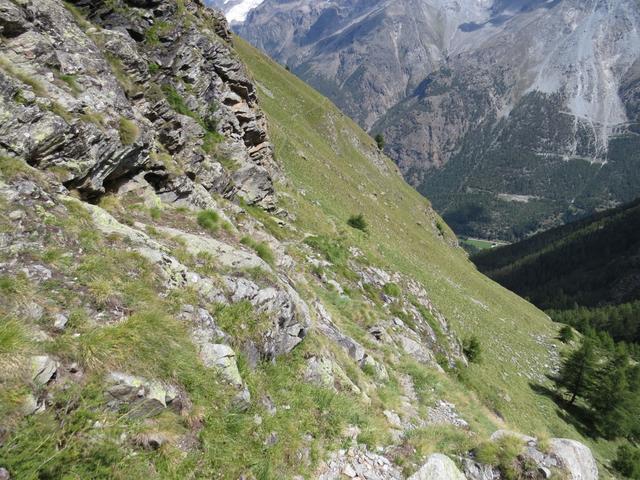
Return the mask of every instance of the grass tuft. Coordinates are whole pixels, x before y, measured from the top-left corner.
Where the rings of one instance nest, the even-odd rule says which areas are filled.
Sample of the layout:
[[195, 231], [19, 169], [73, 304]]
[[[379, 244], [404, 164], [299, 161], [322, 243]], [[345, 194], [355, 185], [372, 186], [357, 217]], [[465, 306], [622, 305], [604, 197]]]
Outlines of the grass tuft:
[[267, 242], [257, 242], [249, 236], [246, 236], [241, 239], [240, 243], [253, 249], [259, 257], [269, 264], [273, 266], [275, 263], [275, 258], [274, 254], [272, 250]]
[[132, 121], [124, 117], [120, 117], [119, 124], [119, 133], [121, 141], [124, 145], [130, 145], [134, 143], [139, 137], [140, 133], [139, 127]]
[[198, 213], [197, 217], [197, 221], [200, 226], [211, 232], [217, 232], [220, 226], [220, 217], [218, 213], [212, 210], [205, 210]]

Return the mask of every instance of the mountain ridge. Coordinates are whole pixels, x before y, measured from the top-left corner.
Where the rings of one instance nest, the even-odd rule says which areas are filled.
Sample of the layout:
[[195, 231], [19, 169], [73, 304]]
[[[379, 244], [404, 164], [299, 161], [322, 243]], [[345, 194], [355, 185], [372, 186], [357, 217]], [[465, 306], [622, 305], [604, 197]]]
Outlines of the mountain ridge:
[[[309, 4], [303, 0], [282, 4], [267, 1], [254, 10], [236, 30], [329, 97], [370, 132], [385, 134], [386, 150], [399, 166], [409, 182], [427, 196], [461, 235], [513, 240], [615, 204], [631, 201], [640, 192], [624, 179], [636, 166], [637, 79], [640, 10], [634, 1], [472, 2], [457, 7], [451, 2], [420, 1], [391, 3], [382, 1], [364, 7], [336, 1]], [[320, 37], [310, 44], [306, 39], [310, 32]], [[321, 30], [323, 15], [333, 18]], [[527, 202], [513, 202], [508, 198], [527, 198]], [[479, 170], [487, 175], [470, 175]], [[341, 22], [349, 26], [345, 32]]]

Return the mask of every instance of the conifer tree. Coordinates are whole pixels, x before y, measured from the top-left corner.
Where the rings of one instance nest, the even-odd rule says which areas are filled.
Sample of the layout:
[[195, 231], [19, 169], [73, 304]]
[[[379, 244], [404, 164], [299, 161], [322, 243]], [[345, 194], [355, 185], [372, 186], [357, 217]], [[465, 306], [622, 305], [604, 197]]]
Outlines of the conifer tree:
[[571, 396], [568, 404], [573, 405], [578, 396], [586, 395], [592, 382], [596, 364], [595, 345], [595, 340], [589, 336], [584, 336], [579, 348], [568, 355], [563, 363], [556, 382], [557, 387], [566, 389]]

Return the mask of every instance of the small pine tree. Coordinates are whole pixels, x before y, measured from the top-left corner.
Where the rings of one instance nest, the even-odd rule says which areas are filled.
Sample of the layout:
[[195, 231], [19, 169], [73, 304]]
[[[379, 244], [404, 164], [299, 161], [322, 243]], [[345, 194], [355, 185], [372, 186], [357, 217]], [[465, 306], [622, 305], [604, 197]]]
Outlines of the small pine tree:
[[579, 348], [566, 357], [562, 364], [558, 377], [556, 379], [556, 386], [567, 390], [571, 396], [568, 404], [573, 405], [577, 397], [586, 393], [593, 380], [596, 363], [595, 346], [594, 341], [590, 336], [585, 336]]
[[572, 328], [568, 325], [564, 325], [559, 332], [559, 338], [563, 343], [567, 343], [571, 342], [574, 338], [574, 332]]
[[474, 336], [469, 338], [468, 338], [463, 341], [463, 352], [469, 361], [473, 363], [479, 363], [481, 360], [481, 345], [479, 339]]
[[355, 229], [362, 230], [360, 231], [366, 232], [368, 228], [368, 225], [362, 213], [357, 215], [353, 215], [347, 220], [348, 225]]
[[637, 405], [637, 395], [631, 390], [632, 371], [627, 350], [624, 344], [618, 344], [611, 350], [603, 352], [609, 357], [595, 372], [593, 381], [594, 387], [587, 392], [586, 398], [595, 413], [595, 423], [600, 433], [606, 438], [627, 437], [633, 429], [633, 422], [634, 405]]
[[384, 136], [380, 133], [379, 133], [375, 135], [374, 139], [377, 145], [379, 150], [383, 150], [385, 145], [385, 141]]

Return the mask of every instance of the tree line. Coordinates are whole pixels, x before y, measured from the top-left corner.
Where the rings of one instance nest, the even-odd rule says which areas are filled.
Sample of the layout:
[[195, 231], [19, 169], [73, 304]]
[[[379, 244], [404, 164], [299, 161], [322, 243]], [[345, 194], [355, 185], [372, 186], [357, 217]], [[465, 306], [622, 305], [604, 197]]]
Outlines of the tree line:
[[[640, 439], [640, 365], [633, 357], [636, 352], [623, 342], [616, 343], [608, 333], [589, 330], [582, 338], [578, 348], [566, 355], [555, 381], [560, 397], [566, 402], [569, 410], [575, 411], [577, 406], [587, 409], [587, 415], [583, 415], [583, 420], [587, 421], [590, 431], [609, 440], [624, 438], [632, 444], [637, 444]], [[612, 466], [622, 474], [634, 479], [640, 479], [640, 450], [628, 444], [622, 444]]]

